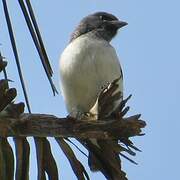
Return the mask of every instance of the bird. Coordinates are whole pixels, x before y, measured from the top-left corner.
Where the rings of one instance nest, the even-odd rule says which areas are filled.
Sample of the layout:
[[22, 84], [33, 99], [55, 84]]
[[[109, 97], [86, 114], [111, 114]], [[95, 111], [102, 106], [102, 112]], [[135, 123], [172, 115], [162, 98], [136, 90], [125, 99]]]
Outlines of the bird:
[[[118, 84], [118, 91], [121, 92], [122, 96], [112, 107], [112, 112], [118, 105], [122, 101], [123, 95], [123, 75], [122, 70], [118, 56], [115, 49], [111, 44], [111, 40], [115, 37], [119, 29], [127, 25], [128, 23], [124, 21], [119, 20], [117, 17], [110, 13], [104, 12], [95, 12], [83, 18], [75, 29], [71, 35], [70, 40], [67, 46], [62, 53], [60, 57], [59, 63], [61, 86], [61, 92], [65, 102], [66, 107], [68, 112], [72, 117], [77, 118], [81, 117], [83, 114], [88, 113], [96, 102], [97, 98], [103, 87], [112, 82], [119, 77]], [[120, 167], [120, 161], [118, 155], [110, 150], [108, 147], [110, 147], [111, 141], [103, 141], [107, 143], [99, 143], [93, 139], [87, 142], [94, 144], [98, 148], [104, 148], [104, 158], [108, 157], [112, 159], [106, 162], [111, 164], [114, 162], [115, 166]], [[91, 171], [97, 171], [102, 169], [101, 165], [99, 165], [97, 158], [91, 151], [89, 154], [89, 160], [88, 160]], [[112, 180], [118, 179], [117, 172], [112, 170]], [[106, 147], [103, 145], [106, 144]]]

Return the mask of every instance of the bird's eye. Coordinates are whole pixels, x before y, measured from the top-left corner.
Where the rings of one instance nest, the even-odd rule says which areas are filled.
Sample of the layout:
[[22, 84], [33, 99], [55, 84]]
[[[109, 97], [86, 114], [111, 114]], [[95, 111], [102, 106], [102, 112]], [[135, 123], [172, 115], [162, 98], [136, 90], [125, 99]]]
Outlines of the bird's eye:
[[99, 16], [100, 20], [103, 20], [103, 16]]
[[99, 16], [100, 20], [104, 21], [103, 22], [107, 21], [104, 16]]

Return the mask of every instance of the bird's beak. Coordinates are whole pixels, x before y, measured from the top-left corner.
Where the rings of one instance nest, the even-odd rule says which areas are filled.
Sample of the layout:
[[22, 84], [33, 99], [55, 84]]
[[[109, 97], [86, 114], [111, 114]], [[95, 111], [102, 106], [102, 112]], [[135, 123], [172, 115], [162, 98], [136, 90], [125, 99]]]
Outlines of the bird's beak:
[[109, 24], [111, 24], [118, 28], [118, 29], [123, 27], [129, 24], [127, 22], [116, 20], [112, 20], [114, 21], [109, 21]]

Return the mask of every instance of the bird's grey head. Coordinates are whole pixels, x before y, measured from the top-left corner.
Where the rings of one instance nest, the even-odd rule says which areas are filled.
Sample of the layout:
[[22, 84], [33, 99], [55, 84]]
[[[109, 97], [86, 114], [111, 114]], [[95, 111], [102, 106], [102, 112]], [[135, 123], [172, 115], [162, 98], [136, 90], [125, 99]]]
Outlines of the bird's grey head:
[[112, 39], [116, 34], [119, 28], [123, 27], [123, 26], [127, 25], [127, 23], [123, 21], [118, 20], [118, 18], [111, 14], [104, 12], [96, 12], [96, 13], [89, 15], [81, 20], [80, 24], [77, 27], [74, 31], [71, 36], [70, 42], [82, 35], [88, 33], [90, 33], [94, 35], [98, 38], [105, 39], [103, 40], [111, 41]]

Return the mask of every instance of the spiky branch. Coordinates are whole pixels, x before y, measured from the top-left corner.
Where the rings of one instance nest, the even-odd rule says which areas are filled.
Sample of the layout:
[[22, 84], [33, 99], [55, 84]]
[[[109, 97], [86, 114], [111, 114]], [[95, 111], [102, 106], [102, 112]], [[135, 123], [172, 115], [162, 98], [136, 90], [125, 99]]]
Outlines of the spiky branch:
[[1, 128], [0, 135], [2, 137], [14, 136], [25, 137], [29, 136], [46, 137], [61, 137], [66, 138], [70, 137], [79, 138], [88, 138], [109, 139], [127, 137], [138, 136], [141, 132], [141, 128], [145, 127], [145, 122], [139, 119], [140, 115], [133, 116], [119, 120], [113, 119], [104, 120], [92, 121], [78, 120], [71, 118], [59, 118], [52, 115], [40, 114], [22, 114], [19, 118], [5, 117], [0, 117], [0, 130]]

